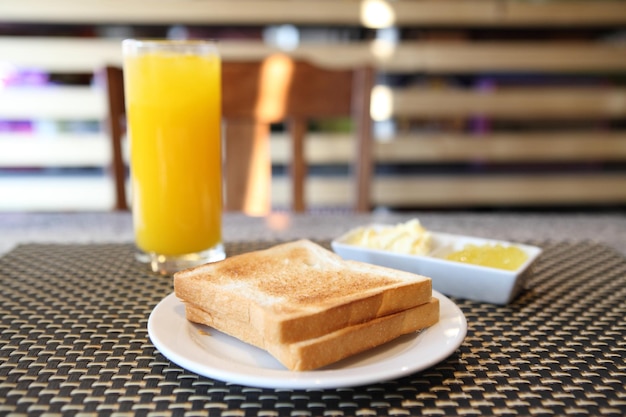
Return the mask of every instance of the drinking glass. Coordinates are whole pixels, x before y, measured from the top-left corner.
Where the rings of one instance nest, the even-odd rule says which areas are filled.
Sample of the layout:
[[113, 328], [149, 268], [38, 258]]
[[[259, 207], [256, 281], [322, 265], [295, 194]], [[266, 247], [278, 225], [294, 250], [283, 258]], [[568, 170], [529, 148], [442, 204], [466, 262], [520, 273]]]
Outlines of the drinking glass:
[[124, 77], [128, 132], [130, 144], [130, 169], [133, 221], [136, 245], [155, 273], [169, 274], [188, 267], [223, 259], [225, 255], [221, 229], [222, 204], [221, 111], [221, 63], [217, 45], [211, 41], [184, 41], [128, 39], [123, 41]]

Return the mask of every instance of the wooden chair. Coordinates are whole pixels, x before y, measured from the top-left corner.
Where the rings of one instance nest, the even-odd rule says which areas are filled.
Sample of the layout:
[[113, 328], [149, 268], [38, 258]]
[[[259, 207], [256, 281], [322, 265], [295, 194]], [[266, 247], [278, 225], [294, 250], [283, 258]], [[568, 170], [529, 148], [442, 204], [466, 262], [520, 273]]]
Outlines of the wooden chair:
[[[357, 140], [353, 171], [355, 194], [354, 209], [360, 211], [367, 210], [369, 192], [371, 140], [370, 95], [373, 83], [373, 70], [367, 67], [355, 69], [335, 69], [323, 68], [282, 55], [272, 55], [261, 61], [222, 62], [222, 114], [224, 121], [224, 146], [225, 210], [239, 211], [252, 215], [265, 215], [271, 210], [270, 191], [271, 183], [270, 128], [273, 123], [285, 122], [291, 139], [292, 147], [290, 166], [290, 175], [292, 182], [292, 210], [298, 212], [306, 211], [305, 190], [307, 167], [304, 152], [304, 142], [309, 122], [315, 119], [348, 117], [352, 119]], [[126, 171], [121, 144], [124, 133], [123, 123], [124, 117], [123, 74], [121, 68], [108, 66], [106, 72], [109, 112], [108, 122], [113, 156], [113, 175], [115, 179], [117, 209], [126, 210]]]

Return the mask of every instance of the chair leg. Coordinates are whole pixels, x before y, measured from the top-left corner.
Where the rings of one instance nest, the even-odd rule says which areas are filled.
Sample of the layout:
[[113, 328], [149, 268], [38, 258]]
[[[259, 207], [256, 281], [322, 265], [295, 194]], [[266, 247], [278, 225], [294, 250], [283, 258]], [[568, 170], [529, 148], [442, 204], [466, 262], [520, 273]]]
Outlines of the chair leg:
[[224, 173], [225, 197], [224, 208], [228, 211], [238, 211], [253, 216], [262, 216], [268, 214], [271, 210], [271, 164], [269, 146], [269, 125], [245, 121], [239, 121], [229, 120], [225, 127], [224, 156], [225, 154]]
[[105, 74], [107, 93], [109, 98], [108, 103], [108, 111], [107, 124], [111, 145], [112, 157], [111, 168], [115, 190], [115, 209], [122, 211], [129, 209], [126, 196], [126, 167], [123, 159], [122, 144], [122, 139], [124, 132], [122, 125], [125, 112], [124, 96], [123, 73], [122, 68], [112, 67], [105, 67]]
[[371, 93], [374, 82], [374, 72], [372, 68], [367, 67], [356, 71], [354, 80], [353, 109], [353, 118], [356, 122], [356, 137], [357, 135], [355, 158], [353, 164], [353, 173], [355, 180], [355, 192], [356, 196], [354, 204], [354, 208], [356, 212], [367, 212], [371, 210], [371, 198], [372, 174], [374, 162], [373, 157], [372, 121], [370, 113]]
[[297, 118], [290, 121], [289, 128], [291, 139], [292, 148], [291, 157], [290, 173], [292, 185], [292, 210], [295, 212], [302, 212], [306, 211], [305, 196], [305, 182], [307, 174], [307, 166], [304, 155], [304, 138], [307, 130], [306, 121]]

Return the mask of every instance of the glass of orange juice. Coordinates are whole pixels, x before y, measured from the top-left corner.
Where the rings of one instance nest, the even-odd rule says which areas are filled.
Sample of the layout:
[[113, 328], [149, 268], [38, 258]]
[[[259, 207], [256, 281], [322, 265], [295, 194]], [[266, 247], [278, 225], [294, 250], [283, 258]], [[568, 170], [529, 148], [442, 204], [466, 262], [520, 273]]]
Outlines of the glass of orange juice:
[[221, 63], [217, 45], [211, 41], [191, 40], [185, 41], [127, 39], [123, 41], [124, 77], [128, 132], [130, 144], [130, 168], [133, 222], [136, 243], [144, 259], [148, 260], [153, 272], [168, 274], [192, 266], [225, 258], [221, 230], [222, 202], [221, 113]]

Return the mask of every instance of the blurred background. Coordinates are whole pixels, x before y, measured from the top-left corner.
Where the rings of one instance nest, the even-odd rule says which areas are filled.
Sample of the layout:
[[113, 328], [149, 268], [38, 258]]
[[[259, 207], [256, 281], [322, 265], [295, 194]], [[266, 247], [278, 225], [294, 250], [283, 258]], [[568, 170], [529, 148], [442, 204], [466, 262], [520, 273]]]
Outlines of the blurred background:
[[[107, 104], [100, 71], [108, 64], [121, 64], [120, 40], [130, 37], [219, 39], [224, 60], [257, 59], [279, 50], [326, 66], [373, 66], [376, 76], [372, 96], [374, 174], [370, 189], [373, 210], [443, 209], [601, 209], [626, 207], [626, 2], [599, 0], [340, 0], [3, 0], [0, 4], [0, 211], [106, 211], [114, 208], [114, 188], [110, 172], [111, 144], [105, 125]], [[321, 120], [311, 124], [305, 150], [310, 167], [306, 191], [310, 210], [349, 209], [352, 203], [351, 162], [355, 156], [353, 132], [349, 120]], [[277, 211], [289, 207], [288, 177], [289, 145], [282, 125], [275, 125], [271, 141], [272, 173], [272, 204]]]

